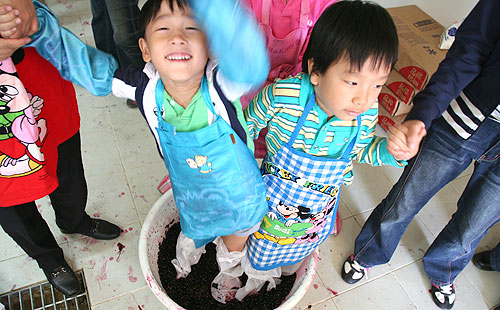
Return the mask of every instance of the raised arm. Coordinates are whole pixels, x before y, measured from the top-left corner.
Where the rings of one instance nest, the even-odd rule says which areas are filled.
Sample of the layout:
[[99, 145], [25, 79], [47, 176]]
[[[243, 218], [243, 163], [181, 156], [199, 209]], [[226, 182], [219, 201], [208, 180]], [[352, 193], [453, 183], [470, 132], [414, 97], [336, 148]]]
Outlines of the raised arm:
[[103, 96], [111, 93], [113, 76], [117, 66], [117, 62], [111, 55], [98, 50], [84, 43], [68, 30], [60, 26], [58, 19], [48, 8], [39, 2], [35, 2], [36, 11], [40, 28], [32, 37], [32, 41], [29, 45], [34, 46], [39, 54], [50, 62], [57, 68], [62, 77], [83, 87], [94, 95]]
[[195, 18], [204, 30], [208, 37], [211, 50], [217, 57], [219, 61], [219, 67], [223, 75], [234, 82], [248, 84], [258, 88], [267, 78], [269, 71], [270, 65], [265, 43], [265, 39], [260, 30], [254, 17], [244, 10], [239, 0], [189, 0], [190, 7], [192, 8]]

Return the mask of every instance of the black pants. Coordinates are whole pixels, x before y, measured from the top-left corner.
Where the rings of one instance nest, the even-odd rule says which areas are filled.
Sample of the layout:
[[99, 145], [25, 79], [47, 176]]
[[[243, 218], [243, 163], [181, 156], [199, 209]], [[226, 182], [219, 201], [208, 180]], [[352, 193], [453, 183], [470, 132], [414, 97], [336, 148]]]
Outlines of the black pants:
[[[50, 200], [55, 212], [57, 226], [69, 232], [82, 231], [90, 229], [90, 217], [84, 212], [87, 200], [87, 188], [82, 161], [80, 136], [79, 132], [58, 146], [58, 155], [57, 174], [59, 185], [53, 193], [49, 194]], [[30, 257], [34, 258], [42, 269], [51, 270], [65, 263], [63, 252], [57, 243], [47, 224], [38, 211], [35, 202], [26, 203], [9, 207], [0, 207], [0, 224], [4, 230]]]

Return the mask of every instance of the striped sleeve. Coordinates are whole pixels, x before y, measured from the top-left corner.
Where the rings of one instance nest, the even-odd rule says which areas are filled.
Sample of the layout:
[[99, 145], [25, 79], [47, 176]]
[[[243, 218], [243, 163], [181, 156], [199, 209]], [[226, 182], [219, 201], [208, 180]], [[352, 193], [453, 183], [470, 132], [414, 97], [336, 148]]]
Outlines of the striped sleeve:
[[267, 126], [267, 123], [273, 118], [274, 114], [274, 105], [273, 107], [274, 96], [273, 91], [275, 87], [275, 82], [266, 86], [261, 90], [257, 94], [250, 102], [248, 106], [244, 109], [244, 116], [247, 123], [249, 133], [252, 139], [257, 139], [260, 131]]
[[378, 118], [378, 108], [373, 107], [363, 114], [361, 128], [360, 138], [356, 144], [352, 158], [361, 163], [366, 163], [374, 166], [389, 165], [400, 167], [406, 166], [406, 161], [399, 161], [394, 158], [394, 156], [389, 153], [387, 149], [387, 139], [384, 137], [379, 137], [375, 136], [375, 128]]

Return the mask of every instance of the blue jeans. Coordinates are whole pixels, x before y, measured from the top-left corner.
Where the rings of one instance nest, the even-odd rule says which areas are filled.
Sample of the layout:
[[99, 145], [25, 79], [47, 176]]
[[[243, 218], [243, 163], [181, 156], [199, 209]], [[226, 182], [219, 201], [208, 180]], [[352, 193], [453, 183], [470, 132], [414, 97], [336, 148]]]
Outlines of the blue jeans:
[[440, 189], [453, 180], [475, 160], [473, 173], [458, 202], [458, 209], [449, 222], [436, 238], [424, 256], [424, 268], [432, 282], [437, 285], [447, 285], [453, 283], [457, 275], [463, 270], [470, 260], [479, 242], [491, 227], [500, 220], [500, 167], [498, 159], [500, 155], [500, 123], [488, 119], [484, 121], [470, 138], [463, 141], [442, 118], [434, 121], [417, 154], [406, 166], [400, 178], [388, 195], [374, 210], [366, 222], [355, 242], [354, 258], [365, 268], [386, 263], [390, 260], [400, 240], [408, 225], [419, 211]]
[[118, 60], [120, 67], [126, 67], [132, 64], [138, 66], [143, 66], [142, 54], [138, 46], [139, 32], [138, 19], [139, 13], [138, 0], [90, 0], [92, 15], [92, 26], [96, 47], [101, 50], [111, 54]]

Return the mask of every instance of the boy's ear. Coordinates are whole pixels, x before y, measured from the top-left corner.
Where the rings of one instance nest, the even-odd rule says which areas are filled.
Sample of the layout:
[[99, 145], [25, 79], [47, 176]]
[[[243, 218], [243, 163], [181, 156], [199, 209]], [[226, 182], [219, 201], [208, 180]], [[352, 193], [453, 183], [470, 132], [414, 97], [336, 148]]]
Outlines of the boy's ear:
[[138, 41], [140, 49], [142, 53], [142, 57], [143, 59], [146, 63], [151, 61], [151, 58], [148, 46], [146, 40], [143, 38], [139, 38], [139, 41]]
[[314, 86], [318, 85], [319, 81], [319, 73], [315, 71], [316, 72], [311, 71], [313, 70], [314, 62], [312, 58], [311, 58], [309, 59], [308, 60], [308, 72], [310, 76], [310, 80], [311, 84], [316, 85]]

